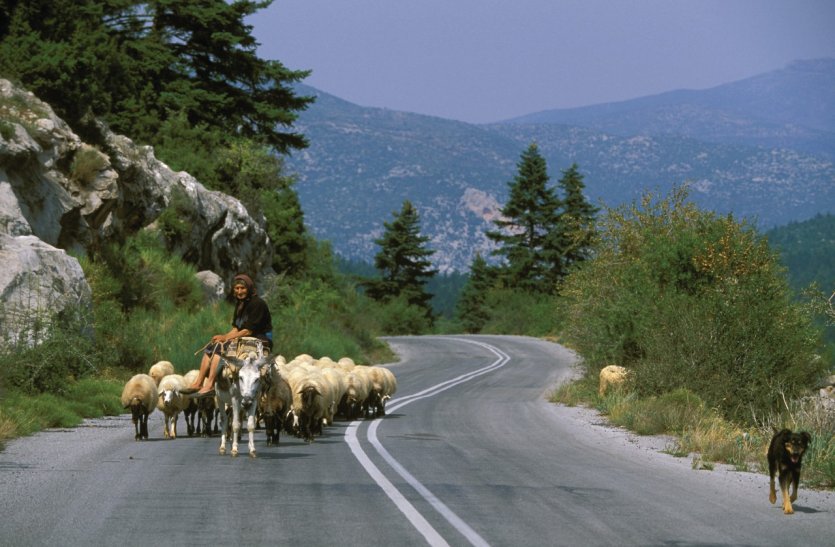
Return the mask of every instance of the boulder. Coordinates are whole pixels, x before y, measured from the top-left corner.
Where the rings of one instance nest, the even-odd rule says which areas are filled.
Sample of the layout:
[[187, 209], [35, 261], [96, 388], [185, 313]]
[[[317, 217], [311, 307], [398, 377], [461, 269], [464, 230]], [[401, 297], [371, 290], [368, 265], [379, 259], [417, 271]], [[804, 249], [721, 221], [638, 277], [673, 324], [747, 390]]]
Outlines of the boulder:
[[136, 144], [128, 138], [111, 132], [104, 124], [97, 124], [96, 146], [83, 142], [49, 105], [6, 80], [0, 79], [0, 246], [4, 264], [0, 280], [0, 311], [17, 317], [38, 315], [47, 310], [56, 312], [69, 305], [89, 305], [89, 289], [77, 261], [64, 251], [83, 254], [112, 241], [119, 241], [152, 225], [168, 207], [174, 207], [187, 229], [168, 245], [200, 270], [215, 272], [221, 284], [210, 280], [210, 291], [217, 294], [225, 279], [231, 280], [236, 273], [247, 272], [256, 279], [271, 271], [272, 249], [263, 218], [251, 216], [239, 200], [220, 192], [209, 190], [187, 172], [176, 172], [155, 158], [153, 148]]
[[224, 281], [219, 275], [211, 271], [205, 270], [197, 273], [196, 276], [202, 287], [208, 302], [212, 302], [219, 301], [223, 299], [226, 293], [226, 287]]
[[91, 291], [78, 261], [63, 250], [55, 248], [33, 235], [22, 235], [16, 236], [0, 235], [0, 262], [3, 266], [0, 270], [0, 330], [6, 343], [17, 343], [32, 344], [37, 342], [39, 333], [43, 334], [42, 327], [48, 327], [50, 321], [65, 311], [89, 310], [92, 304]]

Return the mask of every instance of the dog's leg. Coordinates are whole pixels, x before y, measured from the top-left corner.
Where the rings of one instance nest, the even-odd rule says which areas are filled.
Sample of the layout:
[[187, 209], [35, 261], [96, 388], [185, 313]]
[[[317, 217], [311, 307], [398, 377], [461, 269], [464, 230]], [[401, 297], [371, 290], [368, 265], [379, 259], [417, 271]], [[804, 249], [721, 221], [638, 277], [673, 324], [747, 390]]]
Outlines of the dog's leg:
[[798, 488], [799, 484], [800, 471], [799, 467], [792, 470], [792, 492], [790, 498], [790, 502], [795, 502], [797, 499]]
[[784, 514], [793, 514], [793, 508], [791, 504], [791, 500], [789, 494], [789, 484], [791, 480], [791, 475], [787, 472], [781, 472], [779, 480], [780, 484]]
[[769, 453], [769, 470], [770, 474], [769, 495], [769, 500], [771, 504], [776, 504], [775, 476], [776, 470], [772, 460]]

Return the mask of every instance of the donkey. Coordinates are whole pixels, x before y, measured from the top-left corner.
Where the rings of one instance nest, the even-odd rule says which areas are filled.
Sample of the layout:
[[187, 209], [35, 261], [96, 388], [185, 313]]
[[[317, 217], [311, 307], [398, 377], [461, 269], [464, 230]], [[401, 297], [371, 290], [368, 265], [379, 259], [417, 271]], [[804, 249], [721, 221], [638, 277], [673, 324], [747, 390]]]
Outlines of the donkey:
[[[219, 409], [223, 409], [228, 405], [232, 410], [231, 447], [231, 456], [237, 456], [239, 452], [238, 447], [238, 440], [240, 435], [242, 410], [247, 420], [248, 442], [248, 450], [250, 457], [256, 457], [254, 435], [262, 369], [268, 368], [270, 364], [265, 358], [257, 358], [254, 352], [241, 360], [229, 357], [222, 358], [223, 368], [216, 382], [216, 395]], [[220, 416], [221, 441], [219, 450], [220, 454], [225, 454], [227, 438], [230, 434], [228, 426], [228, 415], [222, 410]]]

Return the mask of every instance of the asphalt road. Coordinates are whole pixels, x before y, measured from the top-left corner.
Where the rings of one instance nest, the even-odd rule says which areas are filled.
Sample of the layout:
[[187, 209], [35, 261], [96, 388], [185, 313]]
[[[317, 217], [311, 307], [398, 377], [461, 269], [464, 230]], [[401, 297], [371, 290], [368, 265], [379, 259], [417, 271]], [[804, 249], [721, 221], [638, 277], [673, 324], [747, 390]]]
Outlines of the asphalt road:
[[398, 391], [384, 419], [337, 423], [311, 444], [283, 436], [280, 447], [265, 447], [263, 432], [257, 431], [258, 458], [218, 456], [218, 439], [183, 438], [162, 440], [162, 414], [151, 415], [149, 441], [135, 442], [129, 416], [87, 421], [81, 428], [48, 431], [10, 443], [0, 455], [0, 546], [165, 544], [170, 545], [499, 545], [835, 545], [835, 497], [802, 488], [792, 517], [768, 503], [768, 478], [754, 473], [692, 470], [690, 460], [661, 453], [649, 443], [601, 423], [592, 412], [549, 404], [544, 398], [555, 384], [571, 376], [574, 355], [556, 344], [526, 337], [452, 336], [448, 337], [400, 337], [387, 339], [402, 360], [390, 366], [398, 378]]

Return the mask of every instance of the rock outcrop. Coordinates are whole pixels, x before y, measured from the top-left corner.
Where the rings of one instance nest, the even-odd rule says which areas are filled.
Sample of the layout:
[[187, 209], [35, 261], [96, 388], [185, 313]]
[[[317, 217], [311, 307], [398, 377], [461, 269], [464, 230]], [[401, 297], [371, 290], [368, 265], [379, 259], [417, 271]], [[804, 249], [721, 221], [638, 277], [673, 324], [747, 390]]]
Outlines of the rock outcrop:
[[177, 195], [178, 214], [186, 217], [188, 230], [177, 242], [178, 251], [199, 270], [214, 272], [213, 285], [217, 293], [218, 279], [227, 281], [242, 270], [256, 277], [271, 265], [272, 249], [262, 219], [253, 218], [238, 199], [208, 189], [186, 172], [175, 172], [154, 157], [153, 148], [139, 145], [99, 124], [101, 147], [84, 143], [52, 109], [32, 94], [0, 78], [0, 262], [0, 337], [13, 340], [26, 333], [32, 319], [91, 304], [91, 292], [78, 262], [71, 254], [84, 254], [97, 245], [120, 240], [153, 224]]

